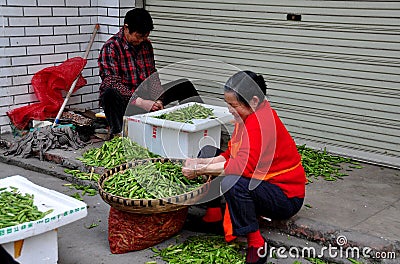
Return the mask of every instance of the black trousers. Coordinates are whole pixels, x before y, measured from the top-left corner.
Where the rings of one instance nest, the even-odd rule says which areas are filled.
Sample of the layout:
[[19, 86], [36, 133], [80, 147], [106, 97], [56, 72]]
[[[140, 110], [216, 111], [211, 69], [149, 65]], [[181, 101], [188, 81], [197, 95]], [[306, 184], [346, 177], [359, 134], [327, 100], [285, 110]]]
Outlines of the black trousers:
[[[250, 178], [243, 177], [239, 175], [216, 176], [212, 181], [209, 192], [207, 194], [205, 204], [208, 207], [217, 207], [221, 206], [222, 198], [217, 196], [222, 193], [228, 205], [233, 228], [233, 234], [236, 236], [246, 235], [259, 229], [258, 219], [258, 215], [269, 217], [273, 219], [288, 219], [297, 213], [302, 206], [304, 199], [295, 197], [289, 199], [279, 187], [266, 181], [256, 180], [256, 188], [250, 188]], [[213, 146], [204, 146], [198, 154], [198, 158], [206, 158], [218, 156], [223, 151]]]
[[[123, 120], [123, 115], [129, 115], [143, 114], [148, 111], [133, 105], [131, 105], [127, 108], [129, 102], [129, 98], [123, 97], [117, 90], [112, 87], [106, 87], [100, 99], [102, 107], [109, 125], [111, 134], [116, 134], [122, 132]], [[158, 99], [162, 100], [164, 107], [172, 102], [177, 101], [181, 104], [189, 102], [197, 102], [201, 103], [203, 102], [193, 84], [189, 80], [181, 79], [163, 85], [163, 94], [158, 98], [154, 99], [155, 102]]]

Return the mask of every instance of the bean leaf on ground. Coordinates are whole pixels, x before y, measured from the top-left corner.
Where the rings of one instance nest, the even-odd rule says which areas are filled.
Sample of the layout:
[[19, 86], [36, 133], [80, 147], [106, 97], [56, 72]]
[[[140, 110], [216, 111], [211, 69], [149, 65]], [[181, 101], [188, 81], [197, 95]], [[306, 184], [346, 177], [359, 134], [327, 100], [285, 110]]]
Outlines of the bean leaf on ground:
[[302, 164], [306, 173], [307, 178], [309, 183], [313, 183], [312, 178], [316, 179], [319, 177], [323, 177], [327, 181], [336, 181], [337, 179], [341, 179], [345, 176], [348, 176], [348, 174], [341, 172], [343, 163], [354, 164], [350, 167], [359, 169], [363, 168], [356, 162], [350, 158], [347, 158], [330, 154], [326, 150], [320, 151], [309, 148], [304, 145], [300, 145], [296, 147], [301, 156], [302, 160]]

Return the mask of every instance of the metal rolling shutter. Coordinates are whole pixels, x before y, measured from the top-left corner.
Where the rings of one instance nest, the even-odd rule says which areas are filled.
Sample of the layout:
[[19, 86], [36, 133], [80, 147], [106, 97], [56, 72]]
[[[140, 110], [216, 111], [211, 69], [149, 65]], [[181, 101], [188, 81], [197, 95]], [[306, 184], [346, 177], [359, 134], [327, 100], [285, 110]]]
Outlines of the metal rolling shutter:
[[[269, 99], [298, 144], [305, 144], [317, 148], [325, 147], [332, 152], [390, 166], [400, 167], [400, 67], [400, 1], [291, 1], [287, 0], [275, 1], [252, 0], [248, 1], [223, 0], [213, 1], [202, 1], [188, 0], [184, 1], [146, 0], [146, 7], [151, 13], [155, 22], [155, 29], [151, 36], [155, 49], [158, 69], [180, 61], [202, 59], [219, 61], [244, 69], [249, 69], [264, 75], [268, 84]], [[228, 77], [227, 72], [234, 72], [231, 65], [221, 71], [224, 66], [203, 61], [211, 67], [194, 66], [189, 63], [176, 66], [170, 71], [164, 70], [172, 76], [181, 71], [193, 77], [199, 77], [200, 89], [213, 97], [222, 97], [222, 85]], [[287, 21], [287, 14], [301, 14], [301, 21]]]

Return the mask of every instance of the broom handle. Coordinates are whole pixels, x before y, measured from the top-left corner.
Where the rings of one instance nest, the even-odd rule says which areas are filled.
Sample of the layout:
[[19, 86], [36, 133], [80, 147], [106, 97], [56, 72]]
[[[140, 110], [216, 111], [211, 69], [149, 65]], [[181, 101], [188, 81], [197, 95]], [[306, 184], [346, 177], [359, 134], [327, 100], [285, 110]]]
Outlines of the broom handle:
[[[52, 126], [53, 128], [57, 125], [67, 103], [74, 90], [79, 78], [79, 74], [72, 84], [60, 109], [54, 122]], [[99, 28], [100, 27], [99, 24], [96, 24], [93, 31], [91, 38], [87, 47], [83, 58], [86, 59], [87, 59], [88, 56], [92, 45], [94, 41], [94, 39]]]

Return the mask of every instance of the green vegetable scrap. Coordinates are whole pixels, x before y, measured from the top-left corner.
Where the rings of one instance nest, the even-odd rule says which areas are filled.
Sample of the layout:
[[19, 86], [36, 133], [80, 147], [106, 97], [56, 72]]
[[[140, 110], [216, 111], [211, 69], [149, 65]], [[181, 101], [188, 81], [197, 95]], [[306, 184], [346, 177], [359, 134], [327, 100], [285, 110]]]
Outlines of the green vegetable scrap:
[[[76, 184], [64, 184], [64, 186], [69, 186], [70, 189], [82, 190], [82, 196], [85, 196], [83, 195], [88, 194], [89, 196], [93, 196], [97, 195], [97, 190], [89, 186], [85, 186]], [[79, 194], [80, 193], [76, 193], [71, 197], [73, 197], [79, 200], [81, 197]]]
[[79, 170], [77, 170], [65, 169], [64, 172], [68, 174], [70, 174], [79, 179], [83, 180], [87, 180], [96, 182], [99, 180], [100, 176], [99, 174], [93, 172], [93, 170], [92, 169], [90, 173], [86, 172], [83, 172]]
[[117, 196], [134, 199], [147, 199], [164, 198], [181, 194], [193, 190], [205, 182], [202, 177], [190, 180], [183, 176], [181, 169], [183, 165], [170, 162], [158, 162], [152, 163], [150, 162], [146, 164], [141, 164], [121, 172], [116, 173], [104, 182], [104, 191]]
[[27, 193], [23, 194], [15, 187], [10, 186], [10, 191], [6, 188], [0, 188], [0, 228], [8, 227], [40, 219], [53, 212], [53, 209], [43, 212], [38, 210], [37, 206], [33, 204], [34, 200], [34, 195]]
[[353, 264], [363, 264], [363, 262], [358, 261], [352, 258], [347, 258], [347, 260], [348, 260]]
[[[85, 225], [85, 228], [90, 229], [94, 228], [98, 226], [99, 226], [99, 224], [94, 222], [93, 222], [88, 226]], [[101, 220], [98, 220], [98, 222], [101, 222]]]
[[83, 199], [78, 192], [76, 193], [75, 193], [71, 195], [70, 196], [80, 201], [83, 201]]
[[177, 122], [194, 124], [193, 123], [192, 119], [199, 119], [216, 118], [213, 113], [213, 109], [204, 107], [204, 106], [197, 104], [193, 104], [193, 105], [186, 107], [170, 112], [157, 116], [153, 116], [156, 118], [168, 120]]
[[156, 253], [153, 257], [160, 256], [165, 261], [171, 264], [191, 263], [206, 264], [223, 264], [227, 263], [234, 264], [240, 264], [245, 263], [245, 256], [239, 251], [245, 246], [239, 243], [226, 243], [223, 236], [194, 236], [188, 238], [185, 242], [175, 245], [171, 245], [166, 248], [160, 250], [152, 247], [152, 251]]
[[297, 147], [302, 159], [302, 164], [304, 168], [309, 182], [312, 182], [311, 177], [317, 178], [321, 176], [328, 181], [335, 181], [338, 179], [342, 179], [343, 176], [349, 176], [347, 174], [340, 172], [341, 168], [340, 163], [349, 163], [358, 166], [352, 166], [359, 169], [363, 167], [358, 163], [354, 161], [350, 158], [346, 158], [338, 156], [331, 155], [327, 153], [326, 149], [323, 151], [318, 151], [308, 148], [305, 145], [297, 146]]
[[126, 137], [114, 137], [111, 141], [107, 141], [99, 148], [94, 148], [90, 149], [83, 154], [81, 158], [76, 158], [82, 161], [86, 165], [98, 167], [112, 168], [127, 162], [137, 159], [144, 159], [149, 158], [156, 157], [156, 155], [150, 152], [145, 148], [132, 141]]

